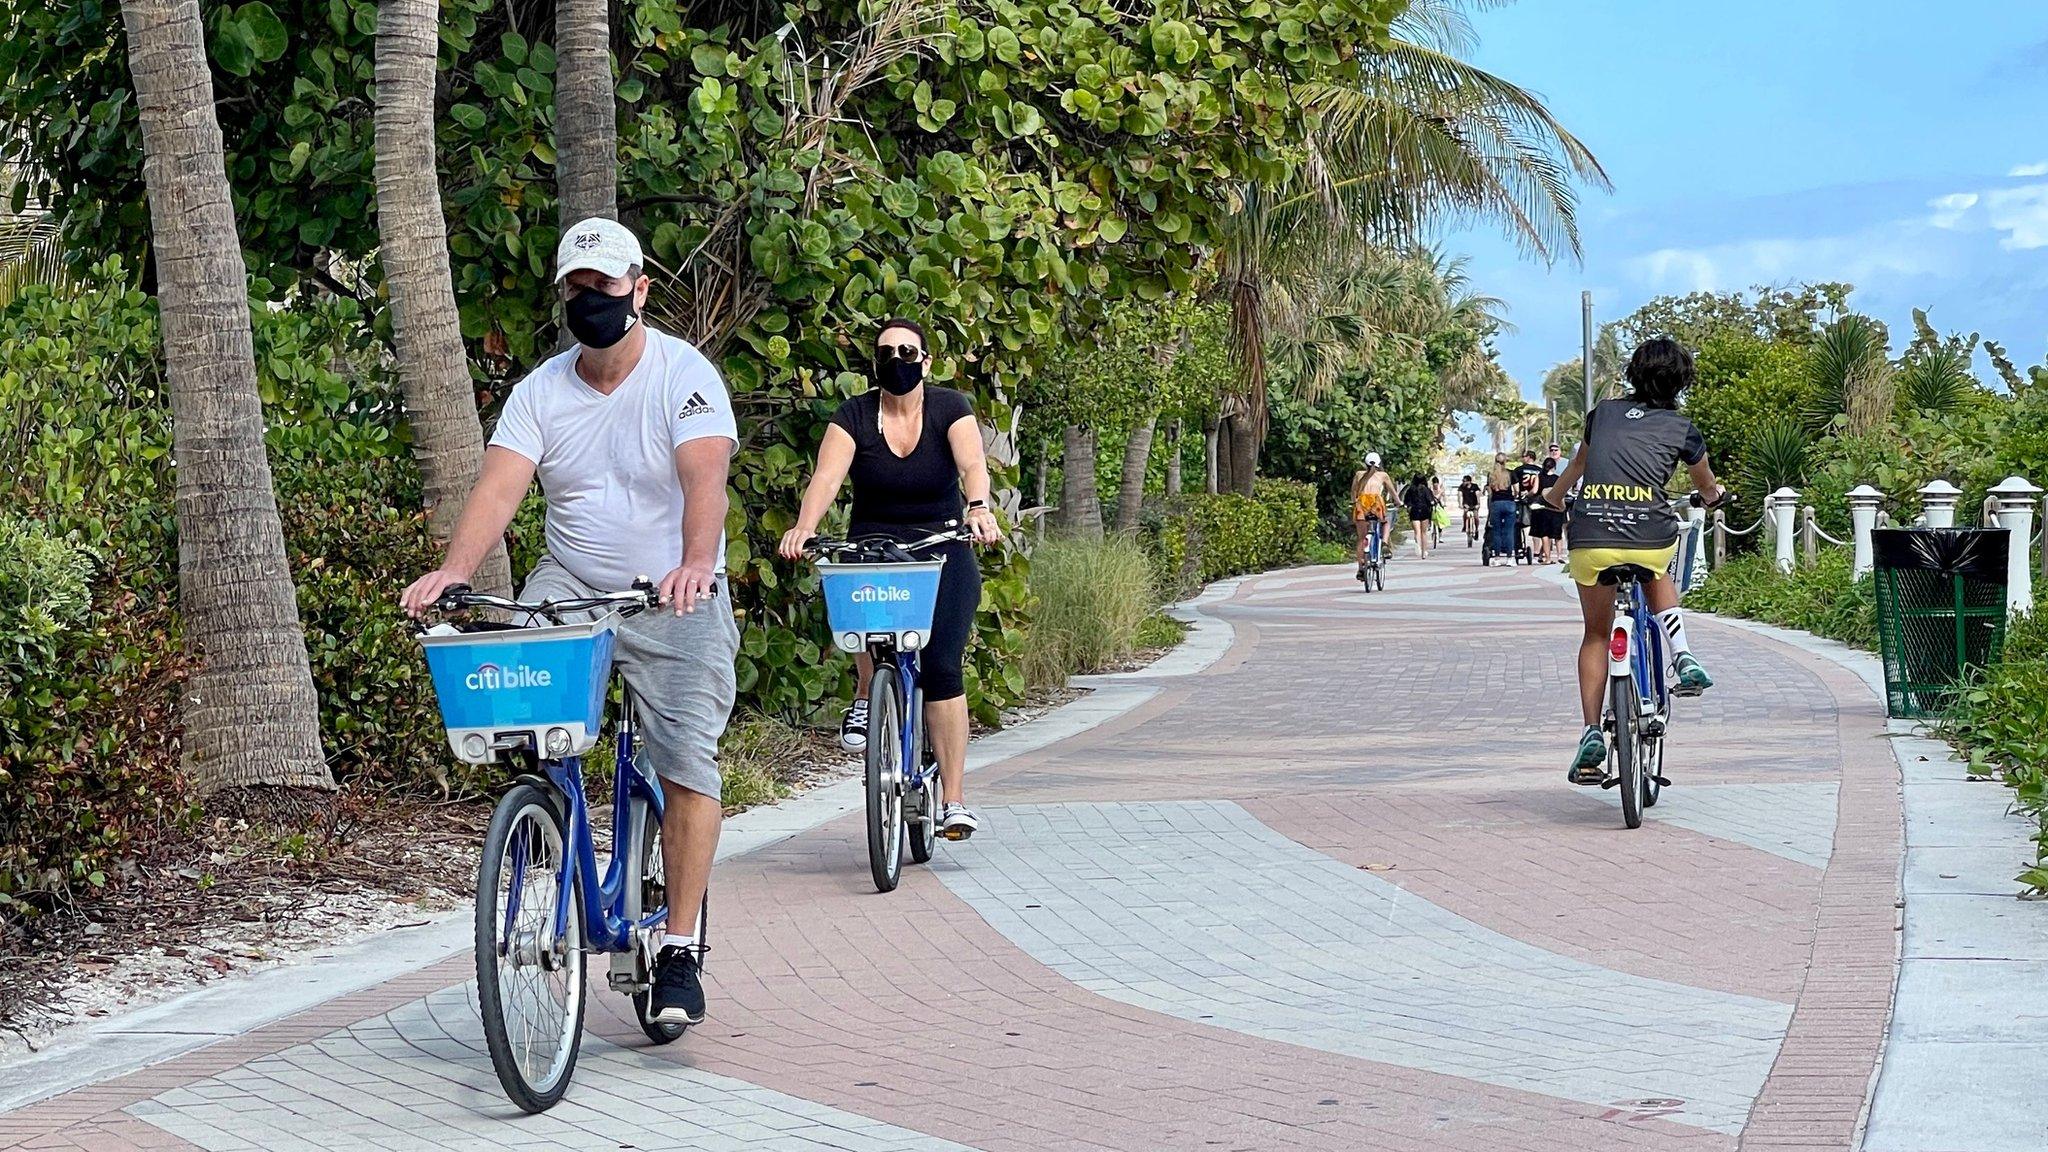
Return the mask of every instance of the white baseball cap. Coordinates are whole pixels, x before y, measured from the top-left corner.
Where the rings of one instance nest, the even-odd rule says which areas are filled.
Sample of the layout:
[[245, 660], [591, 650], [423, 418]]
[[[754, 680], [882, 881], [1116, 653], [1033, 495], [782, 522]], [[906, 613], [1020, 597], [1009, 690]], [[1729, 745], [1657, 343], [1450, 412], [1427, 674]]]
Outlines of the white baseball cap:
[[593, 217], [579, 222], [564, 232], [558, 245], [556, 258], [558, 283], [575, 270], [594, 269], [609, 277], [623, 277], [632, 267], [644, 265], [643, 253], [639, 242], [631, 230], [616, 221], [600, 217]]
[[1365, 458], [1365, 464], [1373, 466], [1378, 466], [1381, 462], [1381, 456], [1376, 452], [1368, 452]]

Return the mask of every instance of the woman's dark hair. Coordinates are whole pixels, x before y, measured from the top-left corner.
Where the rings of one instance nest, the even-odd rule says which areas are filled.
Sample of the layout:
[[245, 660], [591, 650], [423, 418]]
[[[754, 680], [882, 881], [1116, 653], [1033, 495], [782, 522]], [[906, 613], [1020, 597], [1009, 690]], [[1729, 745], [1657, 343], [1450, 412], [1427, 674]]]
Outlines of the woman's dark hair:
[[1680, 394], [1695, 381], [1694, 357], [1674, 338], [1659, 336], [1645, 341], [1633, 352], [1624, 374], [1634, 390], [1633, 400], [1658, 408], [1675, 408]]
[[930, 350], [929, 342], [923, 329], [917, 322], [903, 318], [890, 318], [881, 323], [877, 330], [875, 343], [879, 343], [880, 336], [889, 330], [898, 328], [908, 330], [916, 334], [920, 344], [926, 351]]

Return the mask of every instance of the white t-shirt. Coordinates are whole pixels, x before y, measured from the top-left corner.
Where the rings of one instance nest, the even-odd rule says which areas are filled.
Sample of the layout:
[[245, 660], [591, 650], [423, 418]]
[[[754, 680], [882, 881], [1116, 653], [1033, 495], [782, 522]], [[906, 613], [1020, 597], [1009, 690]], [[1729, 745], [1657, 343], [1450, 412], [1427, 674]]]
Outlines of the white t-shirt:
[[[574, 370], [581, 347], [572, 347], [541, 364], [512, 390], [490, 442], [533, 461], [546, 498], [545, 541], [548, 553], [572, 575], [599, 590], [623, 591], [642, 575], [657, 582], [682, 563], [684, 498], [673, 451], [684, 442], [718, 436], [737, 444], [736, 422], [726, 388], [716, 368], [690, 343], [649, 327], [641, 360], [610, 396], [592, 389]], [[723, 571], [725, 542], [721, 535], [716, 567]]]

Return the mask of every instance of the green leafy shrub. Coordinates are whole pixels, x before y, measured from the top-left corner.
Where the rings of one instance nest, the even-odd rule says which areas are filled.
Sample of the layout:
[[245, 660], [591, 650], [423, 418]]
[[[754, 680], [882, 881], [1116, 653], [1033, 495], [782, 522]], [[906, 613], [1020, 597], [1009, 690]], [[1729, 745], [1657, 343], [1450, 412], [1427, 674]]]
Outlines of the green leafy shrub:
[[1031, 587], [1036, 603], [1023, 654], [1024, 674], [1031, 685], [1042, 687], [1063, 686], [1068, 676], [1100, 671], [1130, 659], [1140, 647], [1143, 630], [1157, 603], [1148, 556], [1135, 540], [1113, 536], [1100, 541], [1065, 539], [1047, 541], [1033, 552]]
[[1799, 567], [1789, 576], [1777, 572], [1770, 556], [1754, 555], [1732, 558], [1688, 594], [1687, 606], [1706, 611], [1760, 620], [1780, 626], [1799, 629], [1866, 649], [1876, 648], [1875, 600], [1871, 582], [1852, 580], [1851, 554], [1844, 548], [1823, 549], [1815, 564]]
[[0, 515], [0, 690], [25, 678], [51, 673], [65, 631], [83, 622], [91, 605], [90, 584], [96, 555], [75, 541], [55, 536], [41, 522]]
[[1189, 495], [1165, 502], [1145, 519], [1142, 526], [1156, 586], [1165, 600], [1177, 599], [1214, 580], [1298, 563], [1305, 559], [1317, 534], [1316, 489], [1305, 482], [1265, 478], [1256, 482], [1253, 498], [1231, 493]]

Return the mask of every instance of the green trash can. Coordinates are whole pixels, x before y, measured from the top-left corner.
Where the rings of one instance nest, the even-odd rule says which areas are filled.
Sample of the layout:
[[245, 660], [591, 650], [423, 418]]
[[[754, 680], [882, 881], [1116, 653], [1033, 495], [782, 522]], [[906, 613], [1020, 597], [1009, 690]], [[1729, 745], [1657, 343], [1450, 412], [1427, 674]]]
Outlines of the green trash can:
[[1895, 718], [1944, 717], [1973, 670], [1994, 662], [2003, 643], [2006, 622], [2009, 533], [2003, 529], [1902, 528], [1876, 530], [1872, 537], [1878, 630], [1886, 680], [1888, 715]]

